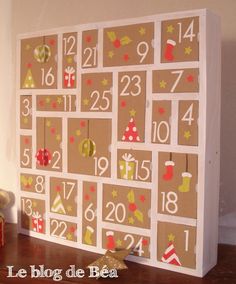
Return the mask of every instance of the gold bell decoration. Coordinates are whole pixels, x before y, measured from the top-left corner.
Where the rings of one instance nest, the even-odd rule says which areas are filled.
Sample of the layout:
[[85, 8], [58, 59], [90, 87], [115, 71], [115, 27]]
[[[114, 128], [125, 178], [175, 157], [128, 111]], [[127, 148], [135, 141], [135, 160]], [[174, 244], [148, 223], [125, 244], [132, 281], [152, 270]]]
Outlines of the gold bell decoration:
[[34, 58], [35, 58], [37, 62], [41, 63], [45, 63], [48, 62], [51, 55], [51, 51], [49, 46], [45, 44], [37, 46], [34, 50]]
[[94, 155], [96, 152], [96, 146], [95, 142], [92, 139], [88, 138], [84, 138], [86, 139], [83, 139], [79, 145], [79, 150], [80, 154], [84, 157], [90, 157], [94, 156]]

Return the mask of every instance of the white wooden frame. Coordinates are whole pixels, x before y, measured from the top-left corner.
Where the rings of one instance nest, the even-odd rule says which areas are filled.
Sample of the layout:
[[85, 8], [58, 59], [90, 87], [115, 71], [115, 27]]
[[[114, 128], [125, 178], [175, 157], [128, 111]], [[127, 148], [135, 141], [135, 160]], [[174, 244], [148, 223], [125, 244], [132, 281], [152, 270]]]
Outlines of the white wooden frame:
[[[220, 147], [220, 25], [219, 18], [207, 10], [198, 10], [164, 14], [132, 19], [60, 28], [25, 34], [18, 36], [17, 51], [17, 82], [16, 86], [17, 100], [17, 159], [20, 160], [20, 134], [32, 134], [32, 153], [35, 153], [36, 121], [34, 116], [32, 123], [32, 130], [20, 129], [19, 119], [20, 115], [19, 108], [20, 95], [49, 94], [80, 94], [80, 82], [77, 89], [62, 89], [61, 67], [62, 33], [67, 32], [78, 32], [78, 53], [77, 58], [80, 54], [81, 40], [81, 31], [96, 28], [100, 29], [98, 42], [102, 44], [102, 28], [107, 27], [154, 21], [156, 26], [155, 44], [157, 50], [160, 50], [160, 21], [170, 19], [199, 16], [200, 39], [199, 52], [199, 62], [160, 63], [160, 54], [156, 52], [154, 58], [154, 64], [136, 66], [135, 70], [147, 70], [147, 86], [151, 86], [149, 73], [155, 69], [168, 69], [193, 67], [199, 67], [200, 73], [200, 87], [199, 94], [164, 94], [165, 99], [179, 100], [188, 98], [192, 100], [199, 99], [199, 146], [178, 146], [174, 140], [171, 151], [182, 153], [198, 153], [198, 183], [197, 220], [193, 219], [164, 215], [156, 213], [157, 195], [155, 188], [157, 184], [157, 165], [153, 163], [152, 183], [130, 181], [130, 185], [142, 188], [149, 188], [152, 192], [151, 230], [134, 228], [102, 222], [101, 213], [97, 217], [97, 224], [101, 224], [97, 229], [97, 247], [88, 246], [81, 243], [80, 235], [77, 243], [53, 238], [49, 234], [49, 220], [47, 222], [45, 235], [25, 230], [20, 227], [21, 221], [18, 213], [18, 232], [46, 240], [98, 253], [104, 253], [101, 242], [101, 228], [120, 228], [124, 231], [143, 234], [151, 237], [150, 259], [145, 259], [129, 255], [128, 259], [140, 263], [200, 277], [204, 275], [216, 264], [217, 258], [218, 228], [219, 167]], [[44, 90], [35, 89], [29, 90], [20, 90], [20, 39], [50, 34], [58, 34], [58, 89]], [[196, 263], [196, 269], [193, 269], [171, 265], [157, 261], [156, 251], [157, 229], [157, 220], [168, 221], [175, 223], [197, 226]], [[42, 171], [35, 168], [34, 157], [32, 157], [32, 169], [21, 169], [19, 162], [18, 171], [19, 178], [20, 172], [45, 175], [46, 190], [45, 197], [35, 193], [20, 192], [20, 181], [18, 177], [18, 207], [20, 211], [20, 200], [21, 196], [45, 199], [46, 203], [47, 218], [55, 215], [49, 211], [49, 176], [61, 177], [61, 173], [57, 172]], [[114, 167], [111, 172], [111, 178], [105, 178], [75, 174], [63, 173], [64, 177], [78, 180], [79, 187], [81, 188], [81, 180], [97, 181], [99, 190], [102, 183], [113, 183], [124, 186], [127, 182], [116, 178], [116, 171]], [[114, 71], [114, 94], [118, 94], [117, 85], [117, 75], [119, 70], [133, 71], [134, 66], [120, 67], [102, 67], [102, 52], [97, 68], [83, 69], [83, 73], [107, 71]], [[160, 145], [154, 144], [150, 143], [132, 143], [132, 149], [152, 150], [152, 157], [153, 161], [157, 160], [158, 151], [170, 151], [170, 147], [169, 145]], [[67, 131], [66, 117], [78, 117], [78, 111], [73, 113], [52, 113], [35, 111], [37, 117], [44, 116], [52, 117], [62, 116], [64, 136]], [[113, 131], [117, 134], [117, 99], [113, 99], [113, 113], [99, 113], [100, 118], [114, 118], [112, 122]], [[150, 110], [152, 100], [161, 100], [164, 95], [153, 96], [148, 88], [147, 95]], [[112, 141], [112, 149], [123, 148], [128, 148], [124, 143]], [[98, 212], [101, 212], [102, 190], [98, 191]], [[81, 217], [70, 217], [69, 219], [77, 223], [81, 227]], [[146, 111], [146, 125], [151, 122], [150, 111]], [[146, 127], [145, 137], [151, 137], [151, 128]], [[63, 171], [67, 168], [66, 159], [63, 159]], [[32, 96], [32, 106], [36, 106], [35, 96]], [[79, 117], [88, 117], [87, 113], [79, 113]], [[79, 60], [77, 60], [79, 73], [82, 69]], [[89, 113], [91, 118], [97, 117], [97, 113]], [[116, 164], [116, 154], [112, 158], [112, 164]], [[82, 208], [78, 208], [78, 216], [81, 216]], [[55, 216], [65, 220], [65, 216]], [[80, 199], [82, 193], [78, 193]], [[77, 101], [81, 100], [78, 96]], [[177, 129], [171, 130], [177, 132]]]

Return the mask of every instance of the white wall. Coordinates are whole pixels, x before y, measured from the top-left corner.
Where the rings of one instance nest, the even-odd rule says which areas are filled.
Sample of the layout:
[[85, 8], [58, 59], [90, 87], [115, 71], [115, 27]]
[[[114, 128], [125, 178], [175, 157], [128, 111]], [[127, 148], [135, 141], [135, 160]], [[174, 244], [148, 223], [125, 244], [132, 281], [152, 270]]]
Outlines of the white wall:
[[[221, 135], [221, 176], [220, 209], [221, 222], [220, 233], [220, 241], [227, 242], [236, 243], [236, 225], [234, 221], [236, 218], [236, 194], [235, 190], [236, 180], [236, 169], [235, 165], [236, 155], [235, 147], [236, 143], [236, 131], [234, 130], [236, 118], [236, 93], [235, 74], [236, 58], [235, 54], [236, 46], [236, 23], [235, 18], [236, 4], [236, 0], [139, 0], [68, 0], [12, 0], [12, 25], [13, 47], [13, 61], [15, 65], [15, 48], [16, 42], [15, 38], [18, 33], [23, 33], [69, 25], [76, 25], [82, 23], [87, 23], [148, 15], [166, 12], [204, 8], [208, 8], [221, 16], [222, 24], [222, 102]], [[0, 25], [1, 49], [5, 51], [0, 53], [1, 68], [0, 85], [1, 90], [0, 119], [0, 127], [4, 134], [0, 138], [0, 187], [15, 191], [16, 190], [15, 153], [15, 95], [11, 88], [14, 83], [15, 75], [10, 73], [11, 62], [10, 43], [11, 9], [10, 4], [11, 0], [0, 0], [1, 5], [5, 4], [4, 9], [0, 8], [0, 21], [5, 23]], [[227, 231], [228, 229], [229, 233], [222, 233]]]

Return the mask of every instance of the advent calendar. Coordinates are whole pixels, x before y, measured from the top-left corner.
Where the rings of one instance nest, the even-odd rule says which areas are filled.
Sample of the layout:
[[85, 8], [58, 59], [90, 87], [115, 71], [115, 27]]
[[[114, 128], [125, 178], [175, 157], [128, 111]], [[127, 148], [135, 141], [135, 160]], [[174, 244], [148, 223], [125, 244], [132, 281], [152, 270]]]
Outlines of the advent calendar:
[[218, 238], [217, 234], [218, 220], [220, 109], [220, 30], [219, 18], [207, 10], [191, 11], [157, 15], [142, 18], [75, 26], [22, 35], [18, 37], [17, 107], [19, 179], [18, 228], [21, 233], [53, 242], [102, 254], [107, 250], [132, 249], [129, 260], [148, 265], [197, 276], [202, 276], [216, 264]]

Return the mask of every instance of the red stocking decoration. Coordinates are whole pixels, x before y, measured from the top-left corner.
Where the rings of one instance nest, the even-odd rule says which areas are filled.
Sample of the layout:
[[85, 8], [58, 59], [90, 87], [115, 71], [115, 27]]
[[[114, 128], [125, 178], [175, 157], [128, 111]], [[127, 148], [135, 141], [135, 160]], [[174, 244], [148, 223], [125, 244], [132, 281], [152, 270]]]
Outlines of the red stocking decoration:
[[114, 236], [114, 232], [110, 231], [107, 231], [106, 233], [107, 239], [107, 243], [106, 245], [107, 249], [112, 250], [114, 250], [115, 246]]
[[174, 47], [176, 44], [176, 42], [174, 40], [168, 39], [166, 44], [164, 58], [165, 56], [165, 59], [169, 61], [173, 61], [174, 60], [173, 51]]
[[163, 174], [163, 179], [167, 181], [171, 180], [173, 177], [173, 169], [174, 165], [175, 165], [173, 161], [166, 161], [165, 163], [166, 171], [164, 175]]

